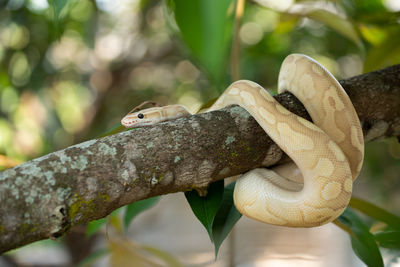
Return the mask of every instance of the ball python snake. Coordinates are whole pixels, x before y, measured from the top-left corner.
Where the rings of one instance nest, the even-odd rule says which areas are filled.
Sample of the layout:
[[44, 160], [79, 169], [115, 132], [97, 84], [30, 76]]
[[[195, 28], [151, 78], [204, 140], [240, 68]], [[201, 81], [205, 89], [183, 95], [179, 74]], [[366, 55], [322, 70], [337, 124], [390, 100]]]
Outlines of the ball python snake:
[[[314, 124], [290, 112], [276, 101], [263, 87], [252, 81], [240, 80], [232, 83], [211, 107], [207, 111], [216, 110], [232, 104], [237, 104], [246, 109], [272, 139], [294, 162], [278, 166], [272, 169], [258, 168], [243, 174], [236, 182], [234, 193], [234, 202], [237, 209], [246, 216], [270, 224], [294, 227], [312, 227], [322, 225], [334, 220], [344, 211], [351, 197], [353, 181], [357, 178], [363, 164], [364, 146], [362, 130], [358, 116], [347, 94], [332, 74], [316, 61], [306, 55], [292, 54], [285, 58], [280, 69], [278, 84], [278, 93], [289, 91], [301, 101], [310, 115]], [[155, 107], [127, 114], [121, 121], [122, 125], [129, 128], [152, 124], [192, 114], [182, 105], [170, 105], [162, 107]]]

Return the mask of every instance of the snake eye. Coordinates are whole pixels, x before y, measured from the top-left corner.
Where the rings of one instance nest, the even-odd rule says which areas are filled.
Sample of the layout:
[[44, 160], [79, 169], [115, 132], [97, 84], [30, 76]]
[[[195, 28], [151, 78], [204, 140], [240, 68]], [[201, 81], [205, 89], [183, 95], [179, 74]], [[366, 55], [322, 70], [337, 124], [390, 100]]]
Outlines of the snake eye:
[[143, 119], [144, 117], [145, 116], [141, 113], [140, 113], [136, 116], [140, 119]]

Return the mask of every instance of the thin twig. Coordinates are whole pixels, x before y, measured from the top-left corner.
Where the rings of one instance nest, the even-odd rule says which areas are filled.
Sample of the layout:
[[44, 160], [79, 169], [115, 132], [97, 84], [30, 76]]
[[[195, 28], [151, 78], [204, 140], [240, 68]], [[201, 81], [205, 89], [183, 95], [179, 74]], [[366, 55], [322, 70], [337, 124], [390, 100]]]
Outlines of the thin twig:
[[132, 110], [127, 113], [130, 114], [140, 109], [144, 106], [147, 105], [151, 105], [155, 107], [157, 107], [160, 105], [156, 102], [152, 101], [145, 101], [143, 102], [137, 106], [132, 109]]
[[331, 222], [340, 228], [344, 231], [348, 233], [350, 236], [354, 236], [354, 234], [350, 228], [344, 224], [342, 223], [337, 219], [336, 219], [333, 221]]
[[245, 0], [237, 0], [235, 15], [234, 26], [234, 35], [232, 49], [232, 77], [233, 81], [239, 80], [240, 78], [240, 67], [239, 54], [240, 50], [239, 39], [239, 32], [241, 19], [243, 15], [244, 11]]

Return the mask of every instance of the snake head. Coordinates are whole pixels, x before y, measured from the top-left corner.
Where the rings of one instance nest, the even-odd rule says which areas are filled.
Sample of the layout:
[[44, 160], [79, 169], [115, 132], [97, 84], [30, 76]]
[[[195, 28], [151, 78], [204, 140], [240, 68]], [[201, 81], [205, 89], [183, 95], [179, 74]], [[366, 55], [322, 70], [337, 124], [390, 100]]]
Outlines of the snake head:
[[145, 109], [135, 112], [129, 113], [124, 117], [122, 118], [121, 123], [124, 127], [129, 128], [139, 127], [152, 125], [157, 123], [182, 117], [189, 115], [190, 113], [186, 108], [180, 105], [170, 105], [168, 106], [158, 107], [154, 107]]

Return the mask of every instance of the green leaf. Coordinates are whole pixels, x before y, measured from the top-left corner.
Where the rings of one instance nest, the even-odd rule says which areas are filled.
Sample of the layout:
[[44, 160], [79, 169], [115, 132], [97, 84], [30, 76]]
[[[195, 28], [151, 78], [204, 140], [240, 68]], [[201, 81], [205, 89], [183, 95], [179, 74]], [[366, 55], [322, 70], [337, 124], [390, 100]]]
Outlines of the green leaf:
[[357, 256], [368, 266], [378, 267], [383, 266], [383, 260], [380, 252], [373, 235], [370, 233], [368, 228], [358, 216], [348, 207], [343, 214], [338, 218], [339, 221], [349, 227], [353, 234], [351, 236], [351, 241], [352, 247]]
[[54, 17], [53, 18], [55, 23], [59, 23], [58, 22], [65, 14], [66, 13], [69, 1], [67, 0], [48, 0], [50, 6], [53, 12]]
[[400, 229], [400, 217], [397, 216], [371, 203], [364, 200], [358, 198], [352, 197], [349, 204], [352, 208], [356, 209], [377, 220], [385, 223], [391, 227], [395, 229]]
[[198, 219], [203, 225], [206, 229], [208, 233], [211, 240], [213, 240], [212, 229], [214, 218], [220, 206], [224, 193], [224, 181], [223, 180], [212, 183], [208, 188], [208, 192], [206, 196], [201, 196], [195, 191], [191, 191], [185, 192], [185, 196], [191, 208], [195, 215]]
[[399, 63], [400, 59], [400, 46], [398, 45], [400, 41], [400, 29], [396, 28], [390, 31], [388, 29], [386, 38], [378, 45], [372, 47], [368, 51], [364, 65], [364, 72], [369, 72], [381, 68]]
[[[355, 43], [360, 49], [364, 49], [363, 44], [355, 27], [351, 21], [336, 14], [327, 10], [319, 8], [314, 3], [310, 1], [305, 2], [296, 4], [296, 9], [290, 8], [286, 11], [285, 10], [286, 14], [297, 16], [306, 17], [324, 24], [332, 29], [338, 33], [344, 36]], [[263, 1], [257, 1], [257, 3], [268, 8], [277, 9], [272, 5], [268, 2], [264, 3]], [[283, 10], [278, 10], [281, 12]]]
[[363, 44], [353, 24], [348, 20], [326, 10], [319, 9], [315, 10], [312, 10], [303, 14], [309, 18], [320, 22], [331, 28], [338, 33], [344, 36], [355, 43], [359, 48], [363, 49]]
[[58, 39], [60, 39], [61, 35], [60, 25], [60, 21], [65, 17], [69, 10], [70, 5], [73, 0], [67, 1], [69, 0], [48, 0], [48, 2], [53, 14], [53, 22], [54, 26], [55, 36]]
[[160, 197], [156, 195], [156, 197], [145, 199], [131, 203], [131, 204], [126, 205], [126, 208], [124, 216], [124, 227], [126, 230], [129, 226], [131, 222], [137, 215], [146, 210], [152, 207], [159, 201]]
[[222, 201], [219, 209], [215, 217], [212, 228], [213, 239], [214, 243], [215, 251], [215, 258], [217, 257], [218, 251], [222, 243], [228, 235], [236, 223], [242, 216], [236, 208], [235, 208], [233, 200], [233, 194], [235, 183], [232, 183], [225, 187]]
[[100, 218], [102, 219], [92, 221], [87, 224], [86, 235], [86, 237], [89, 237], [98, 232], [102, 226], [106, 223], [106, 218]]
[[399, 249], [400, 249], [400, 231], [395, 230], [395, 231], [390, 230], [388, 231], [384, 231], [374, 234], [375, 240], [378, 242], [379, 246], [386, 248]]
[[385, 39], [387, 35], [387, 32], [383, 28], [372, 25], [362, 24], [360, 24], [358, 28], [359, 28], [360, 33], [364, 39], [373, 45], [376, 46], [382, 43]]
[[176, 22], [180, 30], [183, 39], [189, 48], [194, 57], [213, 79], [217, 84], [221, 83], [224, 77], [226, 69], [226, 63], [232, 35], [233, 15], [233, 9], [234, 0], [189, 0], [173, 0], [173, 4], [170, 5], [174, 12]]

